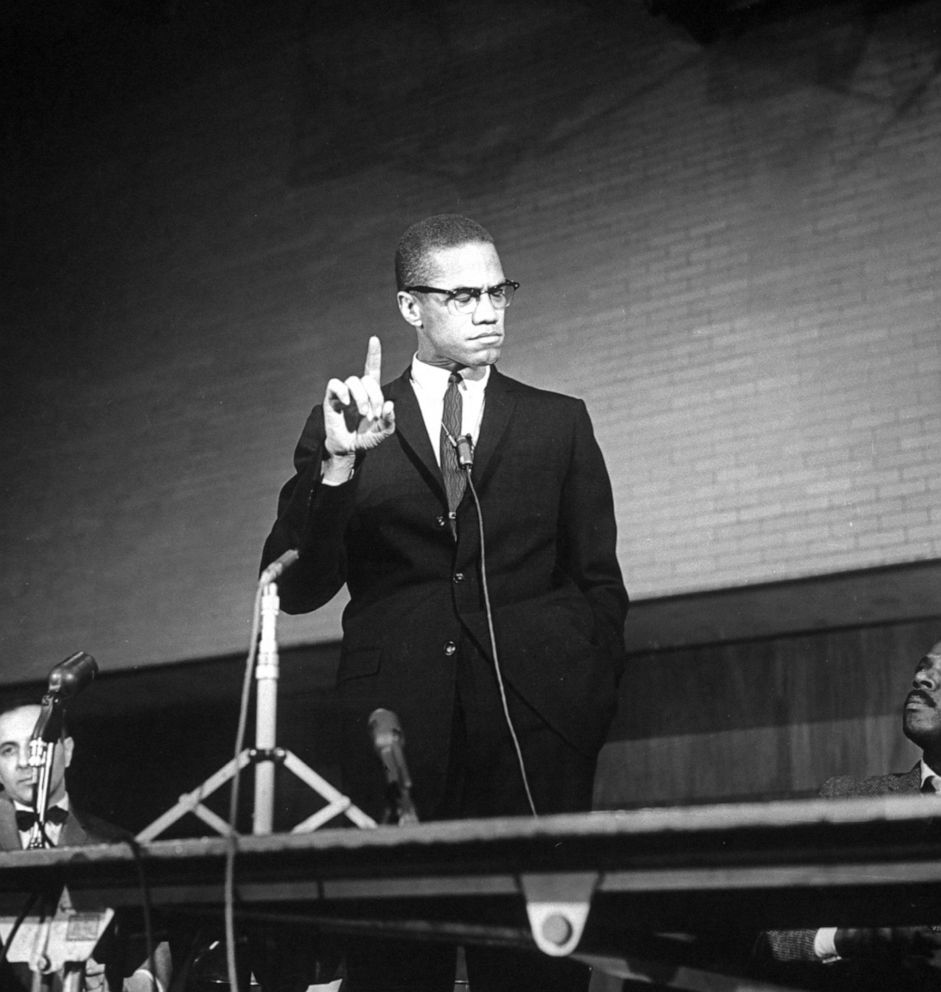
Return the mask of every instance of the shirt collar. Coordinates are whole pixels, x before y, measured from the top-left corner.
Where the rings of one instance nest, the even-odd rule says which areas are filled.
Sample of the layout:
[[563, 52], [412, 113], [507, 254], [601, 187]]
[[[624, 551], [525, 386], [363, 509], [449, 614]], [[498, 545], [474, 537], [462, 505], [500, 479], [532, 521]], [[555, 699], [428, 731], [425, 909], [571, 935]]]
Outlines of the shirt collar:
[[924, 787], [926, 781], [937, 774], [922, 758], [920, 762], [921, 786]]
[[[51, 804], [62, 808], [67, 811], [70, 809], [70, 806], [68, 794], [64, 794], [56, 803]], [[19, 802], [18, 800], [13, 800], [13, 805], [15, 809], [33, 812], [33, 806]]]
[[[420, 360], [416, 354], [413, 358], [411, 366], [411, 379], [413, 384], [429, 394], [443, 396], [451, 373], [449, 369], [431, 365]], [[475, 380], [467, 379], [462, 379], [462, 388], [472, 392], [484, 392], [490, 376], [491, 367], [487, 366], [483, 377]]]

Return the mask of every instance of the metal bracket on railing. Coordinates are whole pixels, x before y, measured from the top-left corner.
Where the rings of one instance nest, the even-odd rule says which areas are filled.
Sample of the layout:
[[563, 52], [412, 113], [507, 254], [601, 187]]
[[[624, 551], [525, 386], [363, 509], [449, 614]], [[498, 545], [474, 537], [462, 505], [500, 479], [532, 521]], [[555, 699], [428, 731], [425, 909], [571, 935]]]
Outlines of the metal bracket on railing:
[[598, 872], [523, 875], [520, 880], [527, 907], [527, 912], [533, 937], [538, 948], [549, 956], [565, 956], [574, 951], [582, 937], [592, 898], [600, 877]]

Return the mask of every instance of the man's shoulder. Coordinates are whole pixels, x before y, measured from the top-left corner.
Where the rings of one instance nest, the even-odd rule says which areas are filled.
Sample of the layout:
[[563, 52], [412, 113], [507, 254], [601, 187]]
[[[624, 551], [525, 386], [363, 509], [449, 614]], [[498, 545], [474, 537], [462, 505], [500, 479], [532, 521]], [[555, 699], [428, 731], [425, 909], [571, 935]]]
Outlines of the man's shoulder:
[[9, 797], [4, 794], [0, 796], [0, 850], [4, 851], [11, 850], [18, 850], [20, 846], [19, 834], [16, 827], [14, 806]]
[[838, 776], [827, 780], [821, 789], [820, 795], [826, 798], [859, 797], [900, 793], [915, 793], [919, 791], [920, 783], [920, 772], [918, 764], [907, 772], [891, 773], [867, 777], [862, 779], [849, 776]]
[[126, 841], [132, 838], [132, 833], [104, 819], [73, 806], [71, 812], [77, 822], [80, 826], [86, 837], [85, 843], [91, 844], [104, 843], [117, 843]]
[[573, 410], [584, 406], [584, 401], [572, 395], [549, 389], [535, 386], [509, 376], [493, 368], [488, 386], [488, 390], [506, 391], [524, 399], [553, 404], [563, 408], [570, 406]]
[[[70, 802], [70, 815], [63, 826], [59, 841], [59, 846], [120, 843], [132, 839], [132, 835], [127, 831], [93, 814], [87, 813]], [[0, 801], [0, 850], [19, 850], [21, 845], [19, 833], [16, 826], [14, 805], [7, 796], [1, 796]]]

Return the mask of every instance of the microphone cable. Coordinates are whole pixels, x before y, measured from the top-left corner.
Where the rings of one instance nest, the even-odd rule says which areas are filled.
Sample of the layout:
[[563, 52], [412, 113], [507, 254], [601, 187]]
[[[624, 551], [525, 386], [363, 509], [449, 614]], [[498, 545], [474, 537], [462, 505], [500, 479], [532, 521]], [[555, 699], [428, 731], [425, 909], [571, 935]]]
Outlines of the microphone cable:
[[146, 951], [147, 955], [145, 961], [147, 966], [146, 970], [149, 976], [152, 992], [164, 992], [162, 986], [157, 977], [156, 950], [156, 942], [154, 936], [152, 909], [152, 902], [149, 885], [147, 881], [143, 854], [139, 842], [133, 837], [123, 839], [132, 855], [136, 870], [141, 901]]
[[262, 622], [262, 600], [267, 586], [278, 579], [283, 572], [299, 559], [298, 549], [290, 549], [265, 568], [257, 581], [253, 603], [249, 650], [247, 654], [240, 697], [239, 712], [234, 753], [232, 764], [233, 773], [229, 809], [229, 831], [225, 838], [224, 923], [227, 975], [230, 992], [239, 992], [236, 955], [235, 912], [235, 860], [238, 844], [238, 835], [236, 829], [241, 771], [239, 766], [247, 730], [248, 713]]
[[448, 434], [449, 439], [456, 449], [459, 465], [464, 470], [469, 489], [476, 508], [480, 546], [480, 573], [492, 658], [505, 722], [512, 741], [528, 805], [534, 818], [539, 818], [533, 798], [528, 775], [518, 736], [509, 709], [508, 700], [498, 652], [487, 578], [485, 535], [483, 514], [479, 498], [471, 477], [473, 461], [473, 448], [470, 434], [455, 438]]
[[261, 600], [268, 581], [268, 574], [264, 572], [256, 587], [253, 608], [249, 650], [247, 655], [241, 691], [234, 755], [232, 760], [233, 774], [229, 808], [229, 831], [226, 836], [224, 890], [224, 923], [227, 975], [231, 992], [239, 992], [236, 958], [234, 865], [238, 838], [236, 827], [239, 797], [240, 770], [239, 765], [247, 729], [248, 712], [261, 623]]

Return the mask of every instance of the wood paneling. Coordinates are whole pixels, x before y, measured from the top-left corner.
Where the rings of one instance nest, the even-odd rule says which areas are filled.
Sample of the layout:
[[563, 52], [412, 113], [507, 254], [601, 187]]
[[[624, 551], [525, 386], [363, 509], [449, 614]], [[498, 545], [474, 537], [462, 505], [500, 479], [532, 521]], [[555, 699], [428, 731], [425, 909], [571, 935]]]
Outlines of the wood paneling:
[[901, 708], [916, 664], [931, 645], [941, 639], [941, 616], [935, 619], [652, 652], [632, 656], [622, 687], [619, 713], [602, 756], [596, 790], [597, 801], [602, 807], [814, 794], [825, 779], [837, 774], [868, 775], [907, 769], [919, 754], [901, 734]]

